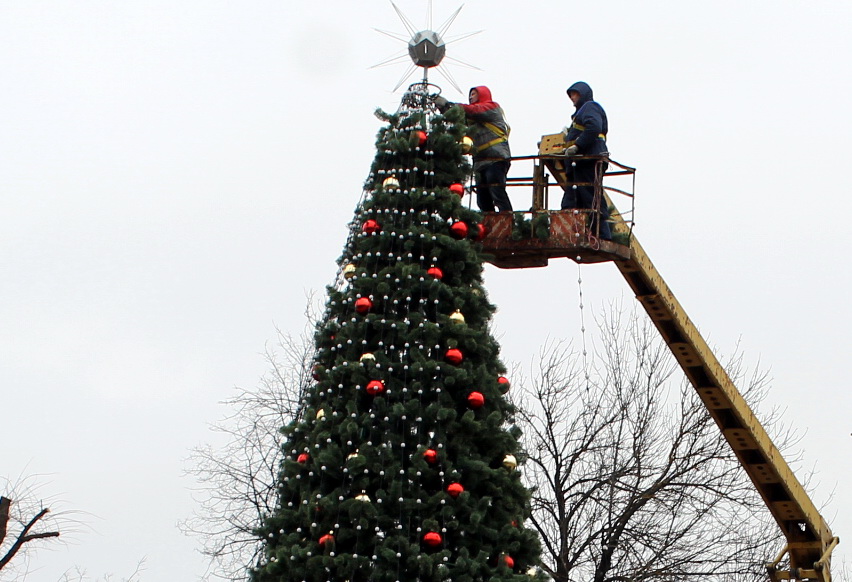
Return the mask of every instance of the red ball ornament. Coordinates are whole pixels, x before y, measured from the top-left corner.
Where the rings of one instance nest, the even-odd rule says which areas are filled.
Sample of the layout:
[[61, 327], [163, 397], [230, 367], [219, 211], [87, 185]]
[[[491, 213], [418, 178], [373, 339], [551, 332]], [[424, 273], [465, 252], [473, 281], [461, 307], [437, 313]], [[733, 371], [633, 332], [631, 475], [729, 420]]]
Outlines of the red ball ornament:
[[453, 348], [446, 351], [445, 357], [446, 361], [453, 365], [459, 365], [463, 359], [463, 355], [461, 351], [457, 349]]
[[316, 365], [312, 367], [312, 378], [317, 381], [321, 380], [320, 379], [320, 371], [321, 367], [318, 365]]
[[450, 227], [450, 232], [453, 237], [457, 239], [463, 239], [467, 237], [469, 230], [467, 224], [461, 221], [453, 223]]
[[510, 382], [507, 378], [503, 376], [499, 376], [497, 380], [501, 392], [505, 394], [510, 388]]
[[371, 395], [377, 395], [385, 391], [385, 387], [384, 382], [377, 380], [373, 380], [367, 384], [366, 389], [367, 393]]
[[297, 458], [297, 462], [304, 464], [309, 460], [309, 455], [306, 453], [300, 453]]
[[513, 520], [512, 519], [511, 524], [513, 527], [517, 527], [519, 526], [519, 522], [517, 520]]
[[435, 279], [440, 280], [443, 278], [443, 273], [441, 269], [437, 267], [431, 267], [431, 268], [427, 270], [427, 274]]
[[372, 234], [380, 231], [381, 228], [378, 222], [372, 219], [367, 219], [364, 223], [362, 227], [363, 232], [368, 234]]
[[418, 140], [418, 145], [422, 145], [427, 141], [428, 137], [428, 136], [425, 131], [419, 130], [415, 133], [415, 134]]
[[515, 564], [514, 560], [511, 556], [507, 555], [503, 555], [503, 561], [506, 566], [510, 569], [513, 569]]
[[319, 538], [319, 546], [324, 547], [329, 544], [333, 544], [334, 542], [334, 536], [330, 533], [326, 534]]
[[427, 532], [423, 537], [423, 543], [430, 547], [435, 547], [439, 546], [442, 542], [442, 537], [439, 533], [435, 532]]
[[432, 449], [427, 449], [423, 454], [424, 458], [427, 463], [434, 464], [438, 461], [438, 454], [436, 450]]
[[355, 305], [355, 310], [360, 314], [365, 314], [369, 312], [372, 307], [372, 302], [369, 298], [365, 297], [361, 297], [356, 300]]
[[484, 224], [480, 223], [476, 225], [476, 229], [475, 240], [480, 241], [484, 239], [488, 233], [487, 227]]
[[451, 497], [456, 498], [464, 491], [464, 487], [459, 483], [451, 483], [447, 488], [447, 492]]
[[483, 406], [485, 402], [485, 399], [483, 394], [477, 391], [473, 391], [468, 395], [467, 399], [468, 403], [471, 408], [477, 409]]
[[460, 197], [464, 195], [464, 187], [463, 185], [458, 183], [453, 183], [449, 188], [449, 189], [452, 193], [456, 194]]

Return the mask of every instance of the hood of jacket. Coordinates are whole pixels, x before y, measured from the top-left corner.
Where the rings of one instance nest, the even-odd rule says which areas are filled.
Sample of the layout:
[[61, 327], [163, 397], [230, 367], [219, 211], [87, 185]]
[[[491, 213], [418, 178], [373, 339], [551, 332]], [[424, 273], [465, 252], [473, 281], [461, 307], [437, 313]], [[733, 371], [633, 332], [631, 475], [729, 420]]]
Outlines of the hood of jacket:
[[489, 102], [493, 101], [492, 96], [490, 89], [486, 86], [478, 86], [470, 88], [472, 90], [476, 90], [478, 94], [478, 99], [476, 103], [482, 103]]
[[567, 89], [565, 93], [569, 93], [572, 91], [578, 92], [580, 96], [580, 101], [576, 104], [576, 109], [578, 109], [588, 102], [593, 100], [593, 92], [590, 86], [584, 82], [576, 82]]

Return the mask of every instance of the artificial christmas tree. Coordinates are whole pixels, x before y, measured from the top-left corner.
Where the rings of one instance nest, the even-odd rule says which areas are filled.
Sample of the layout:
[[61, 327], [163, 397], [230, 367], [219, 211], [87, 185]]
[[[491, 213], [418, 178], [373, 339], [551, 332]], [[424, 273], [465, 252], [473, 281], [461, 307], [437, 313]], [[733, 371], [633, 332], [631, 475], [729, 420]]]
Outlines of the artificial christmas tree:
[[330, 288], [326, 313], [317, 326], [315, 380], [298, 418], [282, 430], [288, 438], [280, 474], [279, 506], [266, 518], [260, 531], [266, 542], [264, 561], [251, 570], [253, 581], [335, 582], [488, 581], [529, 580], [528, 570], [537, 564], [539, 549], [535, 534], [521, 526], [528, 514], [528, 493], [516, 472], [519, 430], [512, 425], [513, 409], [503, 395], [509, 387], [488, 325], [493, 309], [481, 284], [482, 263], [475, 240], [481, 215], [465, 207], [450, 186], [463, 183], [471, 168], [461, 152], [465, 121], [459, 107], [438, 115], [427, 94], [427, 83], [412, 85], [396, 115], [378, 114], [389, 124], [378, 133], [376, 156], [341, 259], [338, 283]]

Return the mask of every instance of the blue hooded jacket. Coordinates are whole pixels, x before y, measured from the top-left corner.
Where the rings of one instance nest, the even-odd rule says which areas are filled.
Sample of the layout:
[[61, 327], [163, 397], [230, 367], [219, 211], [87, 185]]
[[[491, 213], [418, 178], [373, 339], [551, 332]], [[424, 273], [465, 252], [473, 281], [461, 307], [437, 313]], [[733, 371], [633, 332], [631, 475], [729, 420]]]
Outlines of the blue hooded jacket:
[[565, 92], [577, 91], [581, 98], [576, 106], [576, 110], [572, 117], [573, 122], [566, 137], [569, 145], [575, 144], [578, 148], [578, 153], [582, 155], [594, 155], [607, 153], [606, 136], [608, 132], [608, 123], [606, 114], [601, 105], [593, 100], [593, 92], [590, 86], [584, 82], [576, 82]]

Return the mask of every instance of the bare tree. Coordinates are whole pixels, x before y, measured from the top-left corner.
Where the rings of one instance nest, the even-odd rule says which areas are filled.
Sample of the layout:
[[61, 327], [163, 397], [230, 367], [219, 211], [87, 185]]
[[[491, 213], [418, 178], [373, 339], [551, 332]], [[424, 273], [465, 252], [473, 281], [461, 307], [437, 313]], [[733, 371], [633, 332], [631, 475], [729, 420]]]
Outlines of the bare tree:
[[89, 575], [86, 569], [78, 566], [66, 571], [59, 580], [58, 582], [140, 582], [141, 578], [141, 574], [144, 570], [145, 560], [143, 557], [137, 564], [135, 570], [131, 573], [129, 577], [122, 577], [118, 579], [112, 574], [106, 574], [101, 577], [94, 579]]
[[[762, 561], [782, 546], [780, 533], [758, 495], [692, 388], [675, 373], [676, 364], [651, 324], [633, 312], [627, 317], [615, 307], [598, 320], [601, 347], [588, 365], [563, 342], [550, 343], [541, 350], [537, 374], [516, 396], [528, 457], [525, 474], [534, 488], [532, 526], [539, 531], [543, 545], [543, 569], [557, 582], [595, 581], [602, 582], [671, 581], [689, 579], [739, 581], [764, 580]], [[741, 357], [735, 357], [727, 369], [752, 403], [760, 401], [769, 383], [765, 372], [745, 377]], [[775, 438], [782, 450], [788, 450], [794, 439], [789, 432]], [[765, 423], [770, 430], [779, 428], [775, 411]]]
[[255, 531], [264, 515], [272, 513], [278, 501], [277, 486], [282, 444], [281, 428], [299, 415], [303, 396], [311, 380], [311, 367], [315, 350], [313, 338], [313, 309], [308, 307], [306, 327], [298, 337], [278, 331], [277, 346], [266, 350], [265, 357], [270, 366], [269, 372], [261, 379], [257, 387], [246, 389], [238, 388], [235, 396], [222, 403], [232, 412], [211, 427], [226, 439], [222, 446], [203, 445], [193, 449], [190, 456], [188, 474], [195, 477], [199, 484], [195, 491], [198, 508], [194, 515], [180, 524], [182, 531], [201, 538], [201, 552], [211, 559], [206, 579], [238, 580], [247, 578], [247, 568], [254, 564], [262, 551], [261, 541]]
[[0, 537], [0, 573], [3, 579], [24, 579], [29, 568], [32, 551], [42, 546], [44, 542], [54, 540], [60, 536], [60, 531], [67, 531], [68, 527], [76, 523], [68, 518], [68, 511], [51, 511], [51, 505], [56, 506], [59, 501], [50, 497], [44, 497], [41, 492], [41, 475], [33, 475], [12, 480], [0, 477]]

